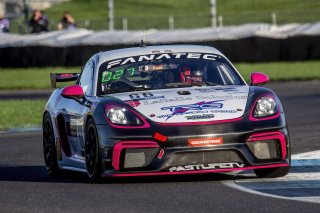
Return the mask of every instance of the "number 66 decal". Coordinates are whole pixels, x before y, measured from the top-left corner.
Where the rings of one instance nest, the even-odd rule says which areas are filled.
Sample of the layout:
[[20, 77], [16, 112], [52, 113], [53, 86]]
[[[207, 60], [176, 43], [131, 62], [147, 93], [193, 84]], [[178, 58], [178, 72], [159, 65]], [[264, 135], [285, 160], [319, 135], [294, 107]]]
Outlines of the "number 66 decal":
[[[153, 94], [149, 92], [143, 92], [145, 93], [140, 94], [142, 93], [134, 93], [129, 95], [130, 98], [133, 99], [138, 99], [145, 97], [143, 98], [148, 97], [154, 96], [153, 95]], [[142, 94], [142, 97], [141, 96]]]

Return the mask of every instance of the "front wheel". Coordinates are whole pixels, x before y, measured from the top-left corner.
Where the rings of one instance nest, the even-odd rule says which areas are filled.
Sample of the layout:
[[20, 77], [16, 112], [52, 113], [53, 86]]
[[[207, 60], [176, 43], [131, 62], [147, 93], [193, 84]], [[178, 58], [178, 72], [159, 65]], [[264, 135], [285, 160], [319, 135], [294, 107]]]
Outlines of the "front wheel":
[[95, 181], [99, 180], [101, 176], [102, 172], [101, 163], [101, 159], [99, 153], [99, 142], [96, 128], [95, 123], [91, 118], [87, 123], [86, 129], [85, 144], [85, 161], [87, 170], [87, 174], [90, 180]]
[[272, 178], [281, 177], [287, 175], [290, 169], [290, 166], [286, 166], [286, 167], [275, 168], [263, 169], [258, 169], [254, 170], [255, 173], [257, 177], [262, 178]]
[[254, 170], [255, 173], [257, 177], [262, 178], [273, 178], [282, 177], [288, 174], [290, 169], [291, 163], [291, 149], [290, 142], [288, 142], [289, 144], [288, 148], [287, 152], [288, 151], [287, 155], [288, 155], [289, 166], [282, 167], [276, 168], [262, 169], [258, 169]]
[[287, 145], [287, 158], [289, 162], [289, 166], [282, 167], [276, 168], [262, 169], [258, 169], [254, 170], [255, 173], [258, 178], [273, 178], [282, 177], [288, 174], [290, 169], [291, 163], [291, 146], [290, 141], [288, 138]]

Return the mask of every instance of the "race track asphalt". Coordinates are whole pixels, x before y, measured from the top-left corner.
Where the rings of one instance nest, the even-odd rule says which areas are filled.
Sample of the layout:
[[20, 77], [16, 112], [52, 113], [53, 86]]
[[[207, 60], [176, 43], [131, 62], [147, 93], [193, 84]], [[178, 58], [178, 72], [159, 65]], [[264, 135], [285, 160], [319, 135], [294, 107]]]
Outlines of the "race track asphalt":
[[[65, 173], [61, 178], [48, 178], [45, 169], [43, 161], [41, 132], [24, 132], [20, 133], [0, 134], [0, 212], [163, 212], [277, 212], [319, 212], [319, 204], [266, 197], [241, 191], [226, 186], [223, 182], [241, 178], [236, 176], [215, 174], [196, 176], [150, 177], [138, 178], [105, 179], [102, 183], [94, 184], [87, 181], [84, 175], [77, 173]], [[291, 136], [292, 150], [294, 154], [320, 149], [320, 81], [315, 81], [305, 82], [271, 83], [265, 86], [271, 88], [279, 95], [285, 110]]]

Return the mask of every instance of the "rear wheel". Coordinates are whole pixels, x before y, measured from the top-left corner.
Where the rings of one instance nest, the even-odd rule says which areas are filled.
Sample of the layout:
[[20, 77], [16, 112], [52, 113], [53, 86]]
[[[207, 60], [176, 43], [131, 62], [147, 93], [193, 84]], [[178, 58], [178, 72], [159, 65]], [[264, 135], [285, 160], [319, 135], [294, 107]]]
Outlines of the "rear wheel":
[[43, 149], [44, 159], [47, 171], [49, 176], [52, 177], [58, 176], [60, 174], [60, 170], [58, 165], [56, 148], [55, 143], [55, 139], [52, 122], [49, 113], [44, 114], [43, 123]]
[[88, 176], [90, 180], [95, 181], [99, 180], [101, 176], [102, 172], [101, 163], [101, 159], [99, 153], [99, 142], [96, 128], [95, 123], [91, 118], [87, 123], [86, 131], [85, 150], [85, 159], [87, 171]]

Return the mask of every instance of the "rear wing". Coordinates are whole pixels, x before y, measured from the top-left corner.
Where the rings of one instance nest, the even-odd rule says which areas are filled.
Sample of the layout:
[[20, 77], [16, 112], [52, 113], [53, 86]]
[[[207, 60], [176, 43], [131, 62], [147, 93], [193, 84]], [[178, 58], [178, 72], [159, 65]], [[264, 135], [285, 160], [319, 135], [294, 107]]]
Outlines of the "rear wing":
[[79, 73], [50, 73], [51, 85], [52, 88], [56, 88], [56, 82], [63, 82], [76, 81], [80, 75]]

